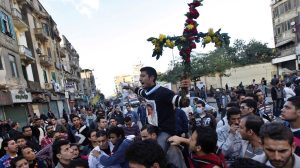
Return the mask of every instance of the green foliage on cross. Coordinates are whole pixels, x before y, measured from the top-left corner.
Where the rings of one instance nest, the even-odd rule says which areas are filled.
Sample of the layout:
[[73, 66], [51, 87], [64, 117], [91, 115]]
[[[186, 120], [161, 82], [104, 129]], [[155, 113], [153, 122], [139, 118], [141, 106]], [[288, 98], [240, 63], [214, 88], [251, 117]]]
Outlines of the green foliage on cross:
[[187, 18], [185, 22], [185, 27], [182, 36], [173, 36], [173, 37], [160, 34], [158, 38], [154, 37], [147, 38], [147, 41], [151, 41], [154, 46], [152, 57], [156, 57], [157, 61], [162, 55], [164, 46], [172, 49], [176, 46], [179, 51], [179, 53], [182, 58], [184, 66], [184, 72], [190, 76], [191, 70], [191, 54], [192, 50], [196, 48], [196, 43], [202, 43], [203, 48], [209, 43], [214, 43], [216, 47], [221, 47], [228, 46], [230, 42], [230, 38], [227, 33], [220, 33], [221, 29], [215, 31], [210, 28], [207, 33], [198, 32], [197, 28], [198, 24], [195, 20], [199, 17], [199, 13], [196, 8], [200, 6], [203, 0], [193, 0], [193, 2], [188, 4], [189, 8], [189, 12], [185, 14]]

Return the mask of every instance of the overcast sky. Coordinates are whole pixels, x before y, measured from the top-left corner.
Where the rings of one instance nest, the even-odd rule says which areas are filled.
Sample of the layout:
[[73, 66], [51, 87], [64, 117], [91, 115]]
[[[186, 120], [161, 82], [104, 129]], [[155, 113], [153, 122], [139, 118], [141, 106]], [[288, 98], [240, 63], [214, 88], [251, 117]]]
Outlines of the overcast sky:
[[[157, 61], [151, 57], [153, 45], [145, 40], [152, 36], [157, 36], [161, 33], [169, 35], [181, 35], [186, 17], [184, 15], [188, 10], [187, 4], [193, 0], [40, 0], [45, 8], [55, 21], [61, 34], [65, 35], [75, 48], [80, 56], [80, 67], [85, 68], [94, 69], [97, 87], [107, 96], [113, 93], [114, 89], [114, 76], [124, 74], [131, 74], [133, 65], [141, 62], [145, 65], [153, 66], [159, 71], [163, 72], [167, 70], [170, 60], [172, 60], [172, 50], [168, 49], [164, 49], [164, 54], [161, 59]], [[255, 39], [265, 43], [268, 43], [269, 47], [274, 47], [270, 0], [203, 0], [204, 6], [197, 8], [201, 16], [196, 20], [199, 24], [198, 29], [200, 31], [206, 32], [210, 27], [215, 29], [222, 28], [222, 32], [227, 32], [231, 38], [232, 43], [237, 38], [247, 41]], [[214, 48], [212, 45], [203, 50], [199, 44], [195, 52], [206, 52]], [[178, 50], [173, 50], [176, 59], [178, 56]]]

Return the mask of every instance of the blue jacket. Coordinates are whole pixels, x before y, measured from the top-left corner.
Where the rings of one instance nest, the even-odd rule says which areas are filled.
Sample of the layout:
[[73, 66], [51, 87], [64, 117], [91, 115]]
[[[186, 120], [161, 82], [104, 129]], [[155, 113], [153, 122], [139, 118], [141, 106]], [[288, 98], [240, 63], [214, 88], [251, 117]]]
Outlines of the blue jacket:
[[13, 159], [10, 157], [11, 156], [7, 154], [5, 155], [4, 156], [0, 158], [0, 168], [9, 168], [11, 166], [10, 163], [10, 161]]
[[129, 139], [124, 139], [123, 141], [115, 152], [110, 156], [108, 156], [102, 152], [99, 157], [100, 161], [100, 162], [103, 166], [107, 167], [119, 164], [123, 168], [129, 168], [128, 161], [125, 160], [125, 153], [128, 148], [133, 142], [133, 140]]

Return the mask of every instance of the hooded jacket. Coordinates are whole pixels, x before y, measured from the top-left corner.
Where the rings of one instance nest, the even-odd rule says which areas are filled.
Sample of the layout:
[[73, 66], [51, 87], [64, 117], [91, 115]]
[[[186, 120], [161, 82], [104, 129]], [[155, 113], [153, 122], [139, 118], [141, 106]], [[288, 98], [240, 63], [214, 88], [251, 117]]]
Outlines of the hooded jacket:
[[227, 168], [225, 160], [223, 154], [221, 154], [217, 155], [217, 154], [212, 153], [210, 154], [199, 156], [193, 153], [189, 159], [190, 168], [213, 168], [215, 166], [220, 166], [222, 168]]

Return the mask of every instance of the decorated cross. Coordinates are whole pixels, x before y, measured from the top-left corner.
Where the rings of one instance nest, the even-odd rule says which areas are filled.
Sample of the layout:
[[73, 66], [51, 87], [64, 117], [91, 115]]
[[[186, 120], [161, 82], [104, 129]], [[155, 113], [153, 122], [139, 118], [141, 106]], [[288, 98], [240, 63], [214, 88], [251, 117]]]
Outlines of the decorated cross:
[[[154, 46], [152, 57], [156, 57], [157, 61], [162, 55], [164, 46], [165, 47], [173, 49], [176, 46], [183, 61], [184, 69], [182, 76], [183, 79], [189, 79], [191, 71], [191, 54], [192, 50], [196, 48], [196, 43], [202, 43], [203, 48], [209, 43], [215, 43], [215, 47], [229, 46], [230, 40], [229, 42], [230, 37], [225, 33], [220, 33], [221, 29], [214, 31], [211, 27], [207, 33], [198, 32], [197, 28], [199, 24], [195, 21], [199, 17], [199, 13], [196, 8], [202, 5], [202, 0], [193, 0], [193, 2], [188, 4], [190, 10], [185, 15], [187, 18], [184, 25], [184, 30], [182, 36], [173, 36], [173, 37], [160, 34], [158, 38], [152, 37], [148, 38], [147, 41], [151, 41]], [[187, 87], [188, 83], [187, 80], [182, 80], [185, 81], [181, 84]], [[185, 90], [188, 88], [184, 88]]]

